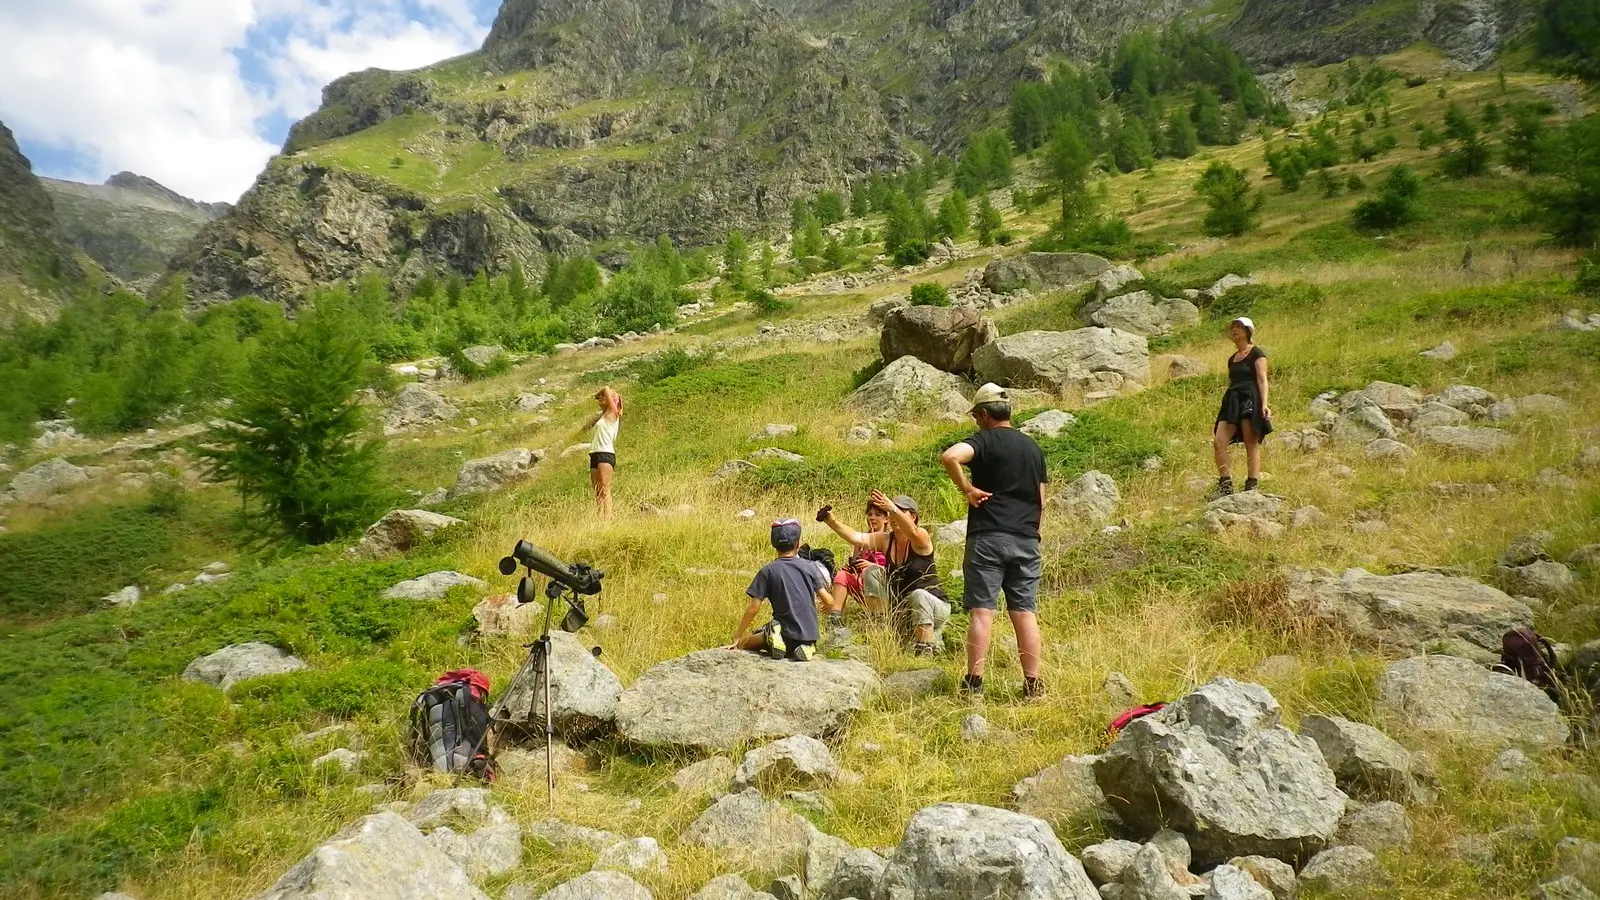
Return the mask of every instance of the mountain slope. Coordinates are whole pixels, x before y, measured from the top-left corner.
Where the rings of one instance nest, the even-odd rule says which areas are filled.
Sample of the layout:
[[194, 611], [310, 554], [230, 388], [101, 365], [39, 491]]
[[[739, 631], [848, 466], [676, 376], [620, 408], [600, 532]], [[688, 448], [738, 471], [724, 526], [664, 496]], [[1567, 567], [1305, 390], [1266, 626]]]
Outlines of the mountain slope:
[[124, 171], [111, 177], [101, 186], [45, 178], [40, 180], [53, 201], [63, 232], [80, 249], [114, 275], [141, 289], [148, 286], [164, 272], [169, 261], [206, 223], [221, 217], [232, 208], [227, 203], [203, 203], [186, 198], [146, 177]]
[[0, 122], [0, 322], [19, 316], [49, 317], [59, 307], [69, 287], [87, 276], [62, 229], [53, 202], [15, 141], [11, 132]]

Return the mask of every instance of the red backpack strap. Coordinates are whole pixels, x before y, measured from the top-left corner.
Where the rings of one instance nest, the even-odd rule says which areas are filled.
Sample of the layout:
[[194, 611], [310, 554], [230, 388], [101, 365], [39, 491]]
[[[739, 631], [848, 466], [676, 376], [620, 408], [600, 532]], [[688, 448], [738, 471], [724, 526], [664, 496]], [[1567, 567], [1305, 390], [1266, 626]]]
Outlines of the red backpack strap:
[[1133, 721], [1158, 712], [1165, 708], [1166, 703], [1161, 702], [1138, 706], [1123, 712], [1114, 717], [1107, 727], [1107, 733], [1114, 736]]

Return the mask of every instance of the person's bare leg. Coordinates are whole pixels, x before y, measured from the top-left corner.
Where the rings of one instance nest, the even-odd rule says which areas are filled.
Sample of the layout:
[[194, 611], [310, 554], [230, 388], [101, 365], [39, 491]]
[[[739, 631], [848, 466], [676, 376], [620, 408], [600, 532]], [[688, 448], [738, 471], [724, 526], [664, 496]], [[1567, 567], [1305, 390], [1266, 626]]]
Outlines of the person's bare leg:
[[1220, 422], [1214, 427], [1213, 444], [1214, 459], [1218, 475], [1221, 479], [1231, 477], [1231, 470], [1229, 458], [1229, 447], [1232, 439], [1235, 426], [1229, 423]]
[[736, 644], [737, 649], [748, 651], [759, 650], [764, 646], [765, 642], [764, 636], [758, 632], [741, 638]]
[[848, 589], [842, 584], [836, 583], [832, 585], [831, 598], [831, 602], [825, 611], [830, 614], [837, 613], [841, 613], [846, 604], [848, 596]]
[[969, 611], [969, 624], [966, 641], [968, 666], [966, 671], [971, 675], [982, 677], [986, 667], [986, 660], [991, 638], [992, 625], [995, 614], [994, 610], [980, 608]]
[[1260, 455], [1260, 441], [1256, 434], [1253, 422], [1247, 420], [1241, 423], [1243, 431], [1243, 440], [1246, 450], [1248, 479], [1259, 479], [1261, 471]]
[[1010, 611], [1008, 615], [1017, 637], [1019, 656], [1023, 673], [1026, 678], [1038, 678], [1041, 666], [1041, 637], [1036, 615], [1032, 612], [1024, 611]]
[[914, 627], [913, 636], [913, 642], [921, 644], [933, 644], [935, 637], [932, 625], [919, 625]]
[[609, 518], [612, 511], [612, 491], [611, 484], [614, 471], [613, 467], [607, 463], [601, 463], [596, 469], [596, 491], [597, 509], [602, 517]]

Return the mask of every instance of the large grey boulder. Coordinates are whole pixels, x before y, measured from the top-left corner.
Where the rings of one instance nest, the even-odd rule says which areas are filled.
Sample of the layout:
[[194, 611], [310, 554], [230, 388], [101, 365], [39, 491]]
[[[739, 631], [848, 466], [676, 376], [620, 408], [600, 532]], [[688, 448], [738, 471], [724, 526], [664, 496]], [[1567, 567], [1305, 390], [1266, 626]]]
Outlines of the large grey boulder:
[[1365, 445], [1376, 439], [1394, 439], [1398, 433], [1388, 416], [1376, 405], [1369, 402], [1338, 413], [1331, 435], [1335, 442]]
[[1422, 442], [1448, 453], [1468, 455], [1487, 455], [1507, 448], [1512, 442], [1511, 435], [1493, 428], [1462, 426], [1436, 426], [1417, 430], [1416, 434]]
[[1119, 883], [1124, 887], [1121, 896], [1130, 900], [1189, 900], [1189, 894], [1174, 878], [1167, 859], [1156, 845], [1152, 843], [1141, 847], [1120, 874]]
[[894, 310], [886, 316], [879, 342], [880, 354], [885, 363], [907, 356], [912, 356], [942, 371], [963, 374], [971, 369], [973, 352], [999, 337], [999, 332], [993, 322], [974, 309], [927, 306], [913, 306]]
[[854, 849], [840, 859], [829, 877], [819, 900], [847, 900], [851, 898], [871, 898], [882, 879], [888, 862], [874, 851], [866, 849]]
[[591, 871], [560, 885], [541, 896], [538, 900], [653, 900], [653, 894], [645, 887], [626, 875], [612, 871]]
[[839, 778], [840, 769], [827, 745], [813, 737], [796, 735], [757, 748], [747, 753], [733, 776], [731, 790], [740, 791], [753, 787], [770, 792], [780, 792], [785, 788], [826, 786]]
[[1100, 525], [1112, 519], [1120, 502], [1120, 493], [1115, 482], [1111, 477], [1100, 472], [1091, 470], [1068, 484], [1049, 501], [1051, 505], [1058, 508], [1072, 520], [1090, 525]]
[[1337, 717], [1311, 715], [1301, 718], [1300, 733], [1317, 743], [1340, 788], [1353, 796], [1369, 801], [1392, 800], [1409, 803], [1429, 803], [1434, 799], [1430, 773], [1405, 748], [1376, 728]]
[[1095, 765], [1096, 780], [1113, 810], [1133, 834], [1150, 835], [1168, 827], [1188, 837], [1197, 865], [1216, 865], [1234, 856], [1261, 855], [1294, 861], [1307, 858], [1332, 840], [1347, 800], [1314, 742], [1281, 726], [1279, 704], [1263, 687], [1220, 678], [1183, 697], [1158, 714], [1136, 720], [1124, 729]]
[[1425, 395], [1419, 390], [1407, 386], [1375, 380], [1360, 392], [1367, 399], [1379, 407], [1389, 418], [1407, 420], [1424, 401]]
[[1248, 871], [1225, 863], [1213, 870], [1202, 900], [1274, 900], [1273, 892], [1258, 882]]
[[1201, 516], [1201, 524], [1208, 532], [1219, 533], [1242, 528], [1260, 539], [1271, 539], [1281, 536], [1285, 529], [1282, 520], [1288, 513], [1288, 505], [1285, 498], [1255, 490], [1223, 496], [1209, 502]]
[[460, 350], [461, 355], [468, 363], [479, 368], [486, 368], [501, 360], [506, 354], [504, 347], [497, 345], [473, 345]]
[[1068, 823], [1087, 817], [1099, 817], [1108, 811], [1105, 798], [1095, 780], [1094, 767], [1096, 756], [1069, 755], [1057, 763], [1019, 781], [1010, 792], [1009, 805], [1018, 812], [1053, 823]]
[[1067, 391], [1119, 391], [1130, 385], [1143, 385], [1149, 379], [1149, 353], [1147, 340], [1142, 336], [1107, 328], [1084, 328], [1066, 332], [1032, 331], [1006, 336], [984, 346], [974, 354], [973, 367], [978, 380], [1010, 387], [1045, 389], [1059, 393]]
[[1533, 900], [1596, 900], [1596, 894], [1588, 889], [1580, 880], [1572, 876], [1563, 876], [1543, 883], [1535, 888], [1532, 894]]
[[1493, 405], [1498, 399], [1496, 395], [1482, 388], [1469, 385], [1452, 385], [1439, 393], [1435, 399], [1440, 403], [1464, 412], [1476, 407], [1486, 408]]
[[1300, 570], [1288, 572], [1288, 600], [1291, 605], [1368, 643], [1412, 653], [1441, 649], [1487, 664], [1499, 660], [1502, 636], [1509, 630], [1532, 625], [1533, 613], [1525, 604], [1495, 588], [1469, 578], [1421, 572], [1382, 576], [1355, 567], [1339, 574], [1324, 570]]
[[1097, 303], [1122, 294], [1128, 285], [1143, 280], [1144, 276], [1135, 268], [1125, 265], [1114, 265], [1095, 277], [1095, 282], [1091, 297], [1091, 302]]
[[1336, 840], [1339, 844], [1363, 847], [1376, 854], [1395, 849], [1404, 850], [1409, 848], [1413, 835], [1413, 826], [1404, 807], [1395, 801], [1379, 801], [1348, 814], [1341, 820]]
[[529, 834], [558, 850], [587, 850], [596, 854], [625, 840], [623, 836], [613, 832], [565, 823], [555, 819], [546, 819], [534, 823], [527, 829]]
[[383, 597], [387, 599], [429, 601], [442, 599], [455, 587], [487, 588], [487, 584], [480, 579], [457, 572], [448, 570], [427, 574], [395, 584], [384, 592]]
[[1562, 398], [1546, 394], [1533, 394], [1518, 398], [1513, 398], [1502, 400], [1492, 405], [1488, 411], [1488, 418], [1498, 421], [1526, 416], [1555, 416], [1565, 414], [1569, 408], [1569, 404]]
[[260, 642], [249, 642], [222, 648], [208, 655], [196, 659], [187, 665], [182, 674], [183, 680], [211, 685], [226, 692], [237, 683], [251, 679], [293, 672], [309, 668], [304, 662], [284, 649]]
[[1300, 883], [1330, 896], [1353, 896], [1376, 881], [1381, 877], [1381, 870], [1374, 854], [1364, 848], [1352, 846], [1340, 846], [1323, 851], [1310, 860], [1300, 873]]
[[384, 416], [385, 433], [392, 434], [418, 427], [447, 421], [458, 415], [458, 410], [441, 395], [419, 384], [413, 383], [404, 386], [397, 395], [394, 402]]
[[1394, 723], [1422, 735], [1454, 743], [1484, 747], [1519, 745], [1535, 748], [1559, 748], [1568, 739], [1568, 727], [1555, 703], [1542, 690], [1520, 677], [1493, 672], [1473, 662], [1454, 656], [1428, 655], [1391, 662], [1379, 680], [1378, 712]]
[[767, 659], [741, 651], [707, 650], [659, 663], [643, 673], [622, 695], [617, 707], [617, 725], [624, 739], [642, 746], [716, 752], [758, 741], [801, 735], [820, 738], [839, 731], [862, 706], [880, 679], [871, 667], [856, 661], [819, 659], [802, 664]]
[[433, 846], [416, 827], [395, 813], [385, 812], [369, 816], [310, 853], [255, 900], [454, 900], [489, 900], [475, 887], [465, 868]]
[[10, 483], [9, 492], [14, 499], [24, 502], [36, 501], [87, 483], [98, 469], [76, 466], [63, 458], [57, 457], [39, 463], [17, 474]]
[[998, 258], [990, 261], [983, 274], [983, 286], [996, 293], [1008, 293], [1023, 289], [1036, 290], [1061, 288], [1088, 283], [1112, 267], [1107, 260], [1090, 254], [1071, 253], [1032, 252], [1016, 257]]
[[473, 832], [460, 834], [448, 826], [438, 827], [426, 836], [429, 843], [462, 866], [474, 880], [507, 874], [521, 864], [523, 852], [521, 826], [502, 810], [496, 808], [491, 811], [489, 823]]
[[678, 792], [691, 795], [719, 795], [727, 791], [737, 770], [736, 765], [726, 757], [714, 756], [690, 764], [677, 771], [670, 780], [672, 785]]
[[525, 477], [545, 455], [545, 450], [531, 450], [524, 448], [512, 448], [490, 456], [466, 462], [458, 472], [456, 484], [452, 491], [452, 496], [464, 496], [491, 492], [507, 488]]
[[[610, 730], [617, 717], [622, 685], [618, 677], [571, 634], [554, 630], [551, 635], [550, 698], [553, 725], [560, 736], [581, 739], [588, 738]], [[543, 722], [543, 690], [537, 690], [533, 667], [529, 666], [510, 685], [503, 701], [508, 721], [528, 723]]]
[[405, 552], [425, 539], [441, 531], [464, 524], [463, 520], [425, 510], [393, 510], [368, 528], [361, 539], [350, 551], [352, 555], [370, 558], [378, 558]]
[[602, 851], [593, 865], [594, 871], [605, 870], [627, 872], [649, 872], [662, 873], [668, 869], [668, 859], [655, 838], [646, 836], [621, 841]]
[[1079, 862], [1066, 851], [1045, 822], [1014, 812], [976, 805], [947, 803], [924, 808], [912, 816], [902, 840], [887, 864], [875, 900], [974, 900], [1001, 896], [1010, 900], [1099, 900], [1099, 895]]
[[1140, 851], [1141, 844], [1117, 838], [1092, 845], [1083, 849], [1079, 855], [1086, 872], [1096, 885], [1119, 882], [1122, 873]]
[[737, 863], [754, 865], [769, 871], [798, 872], [803, 866], [816, 830], [806, 819], [776, 802], [763, 797], [755, 789], [722, 795], [684, 831], [681, 842], [716, 851]]
[[1056, 439], [1077, 423], [1076, 417], [1068, 413], [1054, 408], [1041, 413], [1019, 426], [1018, 430], [1036, 438]]
[[1411, 415], [1408, 421], [1409, 426], [1414, 429], [1444, 426], [1459, 426], [1468, 424], [1471, 420], [1467, 413], [1453, 406], [1434, 400], [1421, 404]]
[[1525, 565], [1513, 567], [1495, 567], [1494, 574], [1505, 590], [1520, 596], [1529, 596], [1545, 600], [1556, 599], [1569, 593], [1576, 587], [1576, 580], [1571, 570], [1561, 563], [1548, 560], [1535, 560]]
[[1199, 309], [1192, 303], [1182, 298], [1162, 298], [1145, 291], [1138, 291], [1109, 299], [1096, 305], [1087, 316], [1090, 324], [1150, 337], [1169, 334], [1175, 329], [1199, 324]]
[[490, 802], [490, 791], [486, 788], [447, 788], [433, 791], [409, 807], [405, 813], [405, 818], [424, 831], [430, 831], [447, 824], [452, 823], [475, 827], [488, 823], [495, 809]]
[[911, 356], [903, 356], [890, 363], [850, 395], [848, 402], [851, 407], [876, 420], [903, 420], [923, 414], [953, 417], [964, 416], [970, 407], [969, 398], [974, 388], [963, 379], [938, 369]]
[[753, 889], [740, 875], [723, 875], [709, 881], [698, 891], [690, 896], [689, 900], [775, 900], [771, 894]]

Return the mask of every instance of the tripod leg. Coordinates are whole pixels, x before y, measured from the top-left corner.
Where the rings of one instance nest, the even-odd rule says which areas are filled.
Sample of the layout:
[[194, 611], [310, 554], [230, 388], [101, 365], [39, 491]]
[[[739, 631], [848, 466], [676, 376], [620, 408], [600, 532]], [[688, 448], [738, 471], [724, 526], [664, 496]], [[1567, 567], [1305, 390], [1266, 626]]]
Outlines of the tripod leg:
[[550, 690], [551, 640], [547, 634], [541, 639], [542, 655], [541, 675], [543, 682], [543, 709], [546, 743], [547, 785], [547, 801], [552, 811], [554, 810], [554, 796], [555, 778], [553, 770], [553, 743], [554, 737]]

